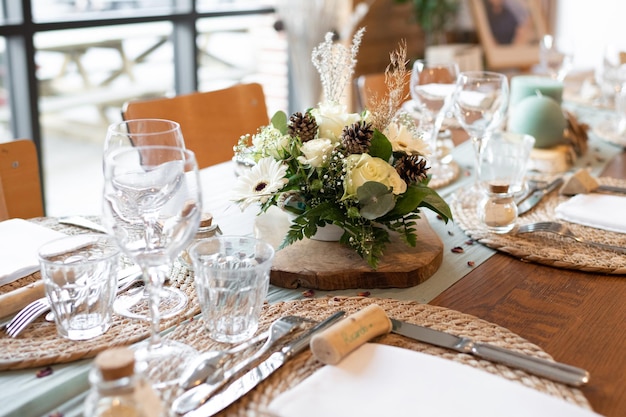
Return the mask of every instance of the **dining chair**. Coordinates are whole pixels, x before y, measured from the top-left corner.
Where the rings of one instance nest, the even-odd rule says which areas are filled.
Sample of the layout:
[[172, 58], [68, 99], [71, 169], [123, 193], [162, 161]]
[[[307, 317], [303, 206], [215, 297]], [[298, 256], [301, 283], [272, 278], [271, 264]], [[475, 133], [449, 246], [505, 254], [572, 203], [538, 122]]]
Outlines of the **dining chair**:
[[[385, 95], [388, 87], [385, 82], [385, 74], [381, 72], [379, 73], [373, 73], [360, 75], [355, 80], [357, 103], [360, 111], [372, 107], [373, 101], [382, 99]], [[403, 96], [409, 98], [409, 83], [407, 79], [404, 88]]]
[[257, 83], [235, 84], [223, 89], [204, 92], [198, 92], [170, 97], [128, 101], [122, 109], [122, 116], [124, 120], [144, 118], [159, 118], [173, 120], [180, 124], [186, 147], [195, 152], [199, 168], [205, 167], [230, 160], [234, 154], [233, 149], [242, 135], [255, 132], [261, 127], [270, 123], [262, 86]]
[[11, 218], [30, 218], [44, 216], [44, 211], [37, 151], [33, 141], [26, 139], [18, 139], [0, 144], [0, 220]]

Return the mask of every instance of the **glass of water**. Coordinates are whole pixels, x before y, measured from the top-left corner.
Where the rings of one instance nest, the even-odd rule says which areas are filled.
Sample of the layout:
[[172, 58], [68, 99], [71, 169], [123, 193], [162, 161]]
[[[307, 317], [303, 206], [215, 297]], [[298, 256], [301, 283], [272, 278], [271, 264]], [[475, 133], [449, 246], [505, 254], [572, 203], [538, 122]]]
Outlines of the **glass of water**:
[[219, 342], [238, 343], [251, 337], [257, 330], [261, 310], [268, 291], [270, 270], [274, 256], [274, 250], [270, 244], [257, 239], [248, 237], [220, 236], [199, 241], [188, 250], [194, 264], [196, 289], [201, 308], [203, 320], [211, 338]]
[[56, 327], [59, 335], [70, 340], [85, 340], [100, 336], [108, 330], [111, 324], [111, 317], [117, 284], [117, 272], [120, 252], [115, 240], [111, 236], [87, 234], [64, 237], [47, 243], [39, 248], [39, 260], [41, 267], [42, 279], [45, 285], [46, 296], [54, 313]]

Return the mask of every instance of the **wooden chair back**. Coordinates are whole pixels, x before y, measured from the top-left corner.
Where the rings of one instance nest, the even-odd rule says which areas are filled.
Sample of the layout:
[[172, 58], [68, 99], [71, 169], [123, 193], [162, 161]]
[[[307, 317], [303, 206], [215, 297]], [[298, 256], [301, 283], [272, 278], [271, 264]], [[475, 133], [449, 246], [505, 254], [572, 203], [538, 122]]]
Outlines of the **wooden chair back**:
[[238, 84], [224, 89], [205, 92], [198, 92], [172, 97], [130, 101], [125, 103], [122, 113], [124, 120], [144, 118], [159, 118], [173, 120], [180, 124], [186, 146], [195, 153], [200, 168], [230, 160], [234, 154], [233, 149], [242, 135], [256, 133], [259, 128], [270, 123], [262, 86], [256, 82], [248, 84]]
[[[373, 101], [382, 99], [387, 94], [387, 86], [385, 82], [385, 73], [372, 73], [358, 76], [355, 81], [356, 87], [357, 105], [360, 111], [372, 107]], [[410, 98], [409, 91], [409, 83], [407, 79], [404, 88], [403, 96], [404, 96], [408, 99]]]
[[25, 139], [20, 139], [0, 144], [0, 220], [11, 218], [30, 218], [43, 216], [44, 212], [37, 152], [33, 141]]

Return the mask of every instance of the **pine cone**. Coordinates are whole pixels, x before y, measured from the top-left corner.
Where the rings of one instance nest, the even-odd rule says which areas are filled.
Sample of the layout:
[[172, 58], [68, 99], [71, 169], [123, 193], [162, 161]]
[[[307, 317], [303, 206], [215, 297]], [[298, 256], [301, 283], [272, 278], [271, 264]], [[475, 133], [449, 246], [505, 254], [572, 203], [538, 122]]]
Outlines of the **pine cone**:
[[373, 135], [372, 124], [364, 121], [354, 123], [350, 126], [344, 128], [342, 132], [342, 142], [348, 153], [353, 154], [359, 154], [366, 153], [369, 149]]
[[588, 145], [588, 133], [589, 126], [583, 123], [579, 123], [575, 115], [570, 112], [566, 111], [564, 112], [567, 121], [567, 125], [564, 134], [565, 139], [573, 148], [577, 156], [581, 156], [587, 153]]
[[409, 184], [421, 182], [423, 180], [427, 177], [427, 172], [429, 168], [426, 167], [426, 160], [417, 155], [403, 155], [396, 161], [395, 168], [401, 178]]
[[290, 117], [288, 127], [288, 134], [292, 137], [299, 137], [303, 143], [316, 138], [318, 127], [317, 123], [314, 117], [307, 113], [296, 112]]

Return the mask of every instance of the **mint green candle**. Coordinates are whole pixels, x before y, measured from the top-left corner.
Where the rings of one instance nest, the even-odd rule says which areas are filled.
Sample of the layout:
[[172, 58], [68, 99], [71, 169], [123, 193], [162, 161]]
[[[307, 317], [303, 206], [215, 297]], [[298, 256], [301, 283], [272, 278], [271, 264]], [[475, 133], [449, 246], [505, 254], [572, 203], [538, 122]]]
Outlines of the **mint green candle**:
[[523, 99], [530, 96], [536, 96], [538, 92], [544, 96], [550, 97], [553, 99], [560, 105], [562, 101], [563, 89], [563, 82], [546, 76], [528, 75], [519, 75], [512, 78], [510, 82], [510, 95], [509, 108], [513, 111], [516, 104], [517, 104]]
[[550, 97], [536, 94], [522, 98], [510, 114], [508, 119], [507, 130], [511, 132], [532, 135], [535, 139], [535, 148], [548, 148], [557, 145], [563, 141], [563, 135], [566, 124], [566, 120], [560, 105], [557, 101]]

